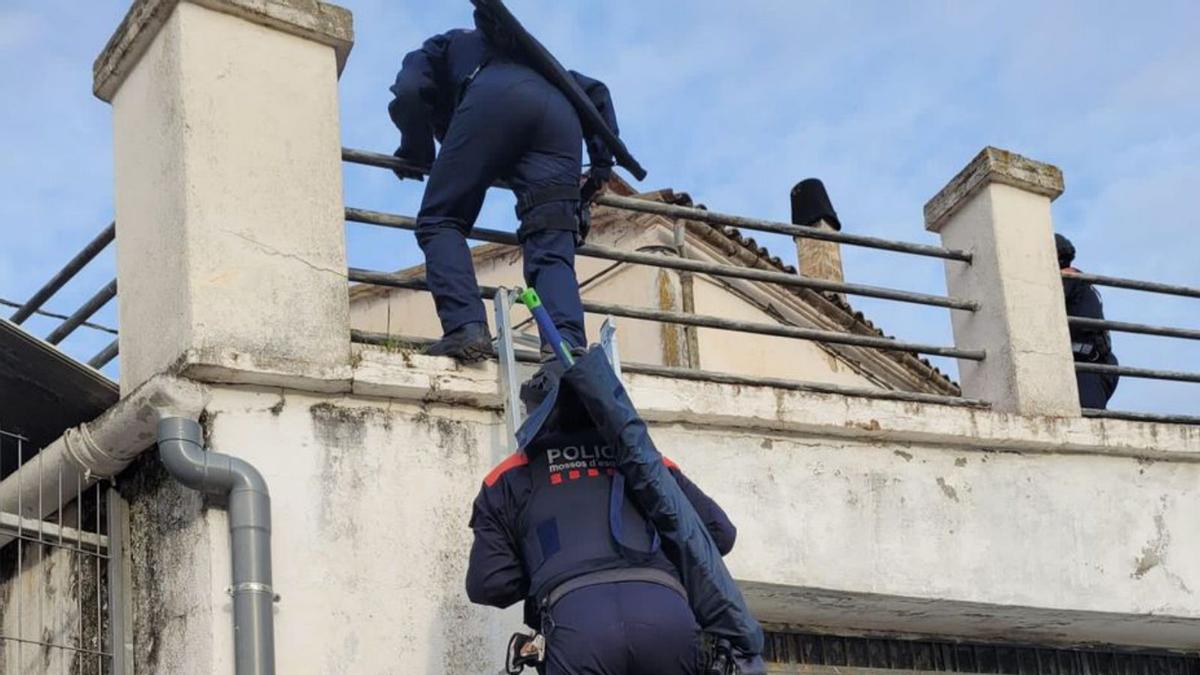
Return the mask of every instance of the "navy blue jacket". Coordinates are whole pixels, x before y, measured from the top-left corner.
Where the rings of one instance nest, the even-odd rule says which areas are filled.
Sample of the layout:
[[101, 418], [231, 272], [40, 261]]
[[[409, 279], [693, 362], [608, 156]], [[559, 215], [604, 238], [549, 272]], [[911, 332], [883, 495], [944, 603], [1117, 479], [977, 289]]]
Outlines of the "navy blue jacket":
[[[1099, 293], [1092, 284], [1069, 275], [1063, 275], [1063, 282], [1067, 316], [1097, 319], [1104, 319], [1103, 302]], [[1096, 358], [1104, 359], [1111, 351], [1111, 339], [1108, 330], [1071, 325], [1069, 329], [1072, 341], [1079, 343], [1086, 343], [1094, 345]], [[1067, 268], [1077, 273], [1080, 272], [1073, 268]], [[1077, 359], [1081, 356], [1077, 353]]]
[[[456, 109], [473, 74], [493, 59], [509, 59], [495, 52], [481, 32], [475, 30], [457, 29], [428, 39], [421, 48], [407, 55], [391, 89], [395, 99], [389, 104], [389, 114], [404, 138], [399, 155], [417, 164], [429, 167], [435, 158], [434, 138], [441, 141], [445, 136]], [[603, 83], [572, 71], [571, 73], [600, 112], [614, 133], [619, 133], [614, 108], [609, 91]], [[595, 167], [612, 167], [613, 153], [597, 135], [585, 138], [591, 163]]]
[[[467, 593], [472, 602], [504, 608], [526, 599], [529, 593], [530, 579], [526, 564], [522, 559], [520, 543], [525, 533], [519, 531], [522, 513], [534, 489], [528, 458], [519, 451], [500, 464], [487, 476], [474, 504], [470, 523], [474, 536], [466, 582]], [[663, 458], [671, 473], [703, 521], [722, 555], [726, 555], [732, 550], [736, 537], [736, 529], [720, 506], [683, 475], [675, 463]]]

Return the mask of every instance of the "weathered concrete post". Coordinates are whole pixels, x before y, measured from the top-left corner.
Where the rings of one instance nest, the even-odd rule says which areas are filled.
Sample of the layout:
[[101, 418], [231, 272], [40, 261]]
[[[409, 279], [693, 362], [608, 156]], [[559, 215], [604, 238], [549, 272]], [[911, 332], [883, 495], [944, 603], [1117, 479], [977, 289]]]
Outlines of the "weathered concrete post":
[[956, 345], [986, 349], [988, 357], [983, 362], [959, 361], [964, 395], [990, 401], [996, 410], [1026, 415], [1075, 416], [1081, 415], [1053, 237], [1051, 202], [1063, 192], [1062, 172], [1056, 167], [988, 146], [925, 206], [926, 229], [939, 233], [945, 246], [973, 252], [973, 263], [946, 262], [947, 287], [950, 295], [979, 302], [979, 311], [952, 313]]
[[346, 10], [312, 0], [137, 0], [94, 65], [94, 93], [113, 105], [122, 388], [126, 393], [156, 373], [171, 369], [197, 378], [288, 384], [301, 380], [320, 388], [347, 379], [350, 355], [337, 80], [352, 45], [351, 15]]

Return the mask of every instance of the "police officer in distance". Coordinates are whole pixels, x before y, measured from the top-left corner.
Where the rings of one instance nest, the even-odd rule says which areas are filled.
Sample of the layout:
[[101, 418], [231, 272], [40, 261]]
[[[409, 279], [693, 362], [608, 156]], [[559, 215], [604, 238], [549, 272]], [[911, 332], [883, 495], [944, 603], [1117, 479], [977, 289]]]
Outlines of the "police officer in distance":
[[[1058, 260], [1063, 277], [1063, 285], [1067, 316], [1104, 320], [1102, 297], [1092, 284], [1075, 277], [1081, 272], [1072, 265], [1077, 251], [1069, 239], [1057, 233], [1055, 237]], [[1118, 361], [1113, 352], [1110, 334], [1108, 330], [1070, 325], [1073, 357], [1078, 362], [1118, 365]], [[1076, 372], [1081, 406], [1086, 409], [1105, 409], [1119, 382], [1119, 374]]]
[[[701, 634], [675, 568], [659, 548], [658, 535], [626, 495], [614, 456], [571, 391], [564, 387], [555, 413], [525, 447], [495, 468], [487, 477], [474, 504], [471, 525], [475, 536], [465, 586], [472, 602], [503, 608], [524, 600], [526, 623], [546, 637], [545, 675], [695, 675], [702, 666]], [[737, 531], [721, 508], [669, 462], [670, 472], [702, 519], [722, 555], [732, 550]], [[547, 364], [520, 392], [527, 408], [533, 411], [554, 387], [562, 368], [556, 364]]]
[[[477, 10], [475, 30], [456, 30], [428, 39], [421, 48], [407, 55], [393, 86], [389, 114], [403, 136], [395, 156], [420, 167], [432, 166], [418, 218], [417, 239], [426, 257], [426, 274], [445, 336], [426, 351], [471, 362], [492, 353], [491, 340], [466, 238], [476, 222], [488, 188], [497, 180], [507, 181], [516, 194], [526, 284], [536, 289], [565, 339], [578, 349], [586, 346], [584, 318], [574, 266], [576, 247], [586, 233], [581, 223], [582, 208], [611, 176], [613, 153], [599, 137], [586, 138], [591, 168], [581, 191], [580, 180], [584, 136], [578, 113], [563, 94], [520, 58], [512, 38]], [[618, 124], [606, 85], [576, 73], [572, 74], [615, 133]], [[398, 177], [420, 179], [420, 175], [397, 170]], [[435, 139], [442, 144], [435, 156]]]

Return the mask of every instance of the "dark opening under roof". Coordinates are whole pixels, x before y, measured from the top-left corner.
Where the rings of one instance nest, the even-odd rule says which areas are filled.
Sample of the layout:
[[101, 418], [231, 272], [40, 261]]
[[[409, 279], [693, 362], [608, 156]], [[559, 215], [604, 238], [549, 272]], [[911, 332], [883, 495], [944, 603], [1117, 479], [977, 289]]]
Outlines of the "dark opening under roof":
[[[116, 384], [94, 369], [73, 359], [54, 347], [34, 337], [9, 321], [0, 319], [0, 431], [23, 436], [34, 451], [55, 440], [68, 428], [96, 418], [119, 400], [119, 390]], [[5, 465], [4, 472], [11, 471], [11, 467]]]

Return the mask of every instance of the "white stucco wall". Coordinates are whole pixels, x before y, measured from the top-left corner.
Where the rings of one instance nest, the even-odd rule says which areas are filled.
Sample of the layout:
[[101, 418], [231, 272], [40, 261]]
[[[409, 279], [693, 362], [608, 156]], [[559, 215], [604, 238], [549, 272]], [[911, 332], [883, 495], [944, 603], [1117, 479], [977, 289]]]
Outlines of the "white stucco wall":
[[[699, 485], [722, 503], [741, 531], [730, 563], [760, 618], [775, 623], [843, 630], [883, 630], [1071, 644], [1095, 641], [1176, 647], [1192, 644], [1200, 622], [1200, 574], [1190, 562], [1200, 551], [1200, 536], [1190, 521], [1200, 505], [1200, 430], [1111, 421], [1022, 418], [970, 409], [632, 376], [630, 388], [661, 445]], [[342, 395], [214, 386], [205, 423], [213, 449], [247, 458], [264, 473], [273, 491], [275, 587], [281, 595], [276, 628], [280, 673], [381, 673], [397, 672], [495, 674], [508, 633], [519, 627], [519, 614], [471, 606], [463, 592], [470, 506], [483, 475], [513, 448], [503, 436], [492, 365], [461, 368], [442, 360], [372, 349], [362, 351], [351, 390]], [[207, 619], [187, 621], [159, 650], [160, 663], [186, 663], [189, 650], [202, 650], [212, 666], [191, 672], [231, 672], [226, 517], [218, 507], [196, 512], [194, 525], [156, 534], [161, 540], [156, 566], [172, 572], [159, 586], [138, 589], [171, 606], [212, 607]]]

